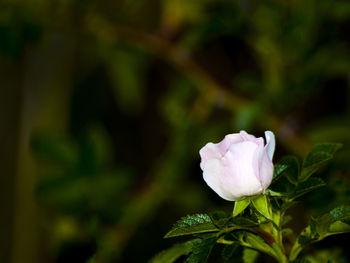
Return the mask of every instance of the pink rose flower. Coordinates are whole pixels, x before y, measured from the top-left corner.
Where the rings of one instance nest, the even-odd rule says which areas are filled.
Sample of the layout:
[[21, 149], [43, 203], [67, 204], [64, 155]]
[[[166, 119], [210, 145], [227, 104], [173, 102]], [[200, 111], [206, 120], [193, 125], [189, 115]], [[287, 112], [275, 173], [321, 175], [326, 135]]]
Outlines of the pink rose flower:
[[200, 166], [203, 171], [203, 177], [206, 183], [222, 198], [229, 201], [236, 201], [248, 196], [258, 195], [268, 188], [272, 179], [274, 167], [272, 161], [275, 148], [275, 139], [274, 134], [270, 131], [265, 131], [266, 142], [266, 146], [262, 137], [258, 138], [243, 131], [239, 133], [226, 135], [222, 141], [216, 144], [212, 143], [207, 143], [200, 151], [201, 161]]

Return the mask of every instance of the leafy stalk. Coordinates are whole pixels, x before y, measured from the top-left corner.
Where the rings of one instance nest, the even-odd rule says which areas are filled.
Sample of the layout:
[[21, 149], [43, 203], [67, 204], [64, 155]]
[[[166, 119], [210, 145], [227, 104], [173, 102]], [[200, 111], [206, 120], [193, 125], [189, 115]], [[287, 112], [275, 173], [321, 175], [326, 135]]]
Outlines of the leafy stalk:
[[227, 260], [234, 256], [233, 251], [239, 245], [245, 248], [243, 255], [244, 262], [249, 263], [254, 262], [257, 256], [257, 251], [272, 256], [278, 263], [287, 263], [300, 260], [300, 254], [304, 248], [313, 243], [320, 241], [330, 235], [350, 232], [350, 206], [342, 206], [334, 209], [322, 216], [315, 218], [311, 218], [309, 225], [301, 232], [291, 245], [290, 249], [285, 249], [284, 239], [293, 233], [292, 230], [284, 227], [290, 216], [285, 216], [286, 211], [306, 194], [325, 185], [323, 180], [311, 176], [332, 158], [334, 153], [340, 148], [339, 144], [317, 144], [307, 156], [300, 167], [298, 159], [291, 156], [283, 158], [280, 163], [276, 163], [273, 178], [273, 183], [285, 176], [284, 187], [279, 192], [269, 189], [263, 194], [249, 197], [235, 202], [233, 211], [230, 215], [223, 212], [212, 213], [211, 215], [198, 214], [182, 217], [165, 236], [166, 238], [180, 236], [191, 235], [197, 238], [190, 242], [179, 244], [159, 255], [153, 260], [161, 260], [156, 262], [173, 263], [175, 259], [182, 255], [189, 255], [186, 262], [195, 263], [205, 263], [213, 247], [218, 243], [225, 245], [222, 256]]

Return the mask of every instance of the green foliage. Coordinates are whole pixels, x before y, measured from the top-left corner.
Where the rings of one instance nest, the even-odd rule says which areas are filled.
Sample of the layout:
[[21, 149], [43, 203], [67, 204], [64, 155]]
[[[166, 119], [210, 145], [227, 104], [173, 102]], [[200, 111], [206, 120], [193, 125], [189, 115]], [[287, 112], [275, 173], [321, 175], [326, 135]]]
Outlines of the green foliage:
[[287, 167], [284, 169], [283, 169], [281, 173], [283, 173], [292, 184], [297, 184], [299, 179], [298, 180], [299, 172], [299, 163], [298, 159], [294, 156], [286, 156], [279, 161], [278, 164], [283, 167]]
[[[135, 114], [142, 109], [144, 90], [144, 76], [145, 60], [143, 53], [132, 50], [122, 50], [124, 49], [117, 50], [113, 49], [107, 54], [106, 61], [108, 62], [109, 68], [108, 66], [110, 76], [113, 82], [113, 89], [116, 100], [118, 103], [120, 108], [128, 114]], [[119, 62], [123, 61], [123, 63]]]
[[235, 243], [234, 243], [230, 245], [225, 245], [225, 246], [222, 250], [221, 254], [224, 260], [227, 262], [233, 261], [234, 252], [236, 251], [239, 245], [236, 241]]
[[186, 263], [204, 263], [206, 262], [213, 247], [216, 242], [216, 237], [210, 237], [208, 238], [204, 238], [200, 244], [193, 248], [192, 252], [188, 258], [186, 259]]
[[189, 254], [192, 251], [193, 247], [203, 242], [199, 239], [195, 239], [183, 243], [179, 243], [172, 246], [171, 248], [161, 251], [150, 260], [149, 263], [171, 263], [176, 261], [180, 256]]
[[293, 190], [289, 195], [289, 198], [292, 200], [297, 198], [307, 193], [320, 187], [325, 186], [325, 182], [322, 179], [318, 178], [311, 178], [306, 181], [304, 181], [299, 184]]
[[215, 226], [219, 227], [217, 228], [221, 228], [223, 227], [228, 223], [231, 218], [229, 214], [223, 211], [217, 211], [210, 213], [210, 217]]
[[272, 181], [274, 182], [275, 181], [279, 178], [288, 167], [288, 165], [280, 162], [274, 165], [274, 172]]
[[[86, 218], [86, 215], [98, 215], [102, 221], [110, 222], [118, 218], [121, 210], [125, 192], [130, 185], [129, 172], [124, 169], [109, 166], [113, 153], [110, 147], [110, 139], [104, 130], [100, 127], [96, 126], [89, 128], [80, 144], [76, 144], [67, 138], [60, 138], [55, 135], [34, 136], [32, 140], [32, 146], [37, 156], [45, 160], [48, 164], [41, 177], [36, 190], [37, 195], [46, 206], [53, 207], [67, 214], [74, 215], [79, 218]], [[118, 208], [115, 204], [119, 204]]]
[[206, 214], [197, 214], [193, 215], [189, 215], [179, 220], [173, 227], [165, 236], [165, 238], [187, 235], [203, 233], [214, 232], [219, 231], [219, 230], [213, 223], [210, 217]]
[[258, 222], [257, 223], [256, 218], [255, 216], [250, 218], [246, 216], [242, 216], [240, 217], [235, 217], [231, 218], [230, 222], [234, 225], [232, 226], [237, 226], [238, 228], [236, 229], [239, 229], [240, 226], [244, 228], [244, 227], [248, 227], [257, 226]]
[[243, 250], [243, 254], [242, 258], [244, 263], [255, 263], [259, 255], [260, 254], [256, 251], [251, 249], [246, 248]]
[[[298, 159], [293, 156], [284, 157], [276, 165], [274, 175], [274, 183], [281, 183], [277, 179], [283, 176], [288, 180], [284, 181], [286, 192], [278, 192], [268, 189], [262, 194], [245, 198], [235, 202], [232, 217], [224, 212], [214, 212], [209, 215], [199, 214], [182, 218], [165, 237], [172, 237], [184, 235], [201, 235], [203, 239], [202, 243], [193, 249], [186, 262], [205, 262], [215, 242], [224, 244], [221, 254], [225, 261], [231, 260], [235, 250], [239, 245], [244, 247], [243, 254], [243, 262], [248, 263], [255, 262], [260, 252], [267, 254], [281, 262], [312, 262], [312, 259], [297, 259], [302, 249], [310, 244], [321, 240], [330, 235], [350, 232], [350, 207], [342, 206], [334, 209], [322, 216], [311, 219], [309, 224], [296, 239], [294, 234], [293, 229], [284, 227], [291, 221], [292, 216], [285, 216], [286, 211], [295, 204], [297, 199], [314, 190], [326, 185], [322, 179], [315, 177], [309, 177], [331, 158], [339, 148], [340, 144], [317, 144], [303, 162], [302, 170], [300, 172]], [[290, 251], [289, 260], [287, 257], [284, 246], [284, 240], [288, 240], [294, 244]]]
[[311, 152], [306, 157], [303, 162], [302, 169], [300, 177], [300, 181], [304, 181], [306, 180], [323, 166], [325, 163], [333, 158], [335, 152], [339, 150], [342, 146], [341, 144], [333, 143], [321, 143], [323, 144], [318, 144], [314, 146]]
[[76, 145], [70, 140], [66, 138], [61, 138], [56, 135], [50, 134], [46, 134], [36, 133], [32, 138], [31, 145], [34, 152], [38, 158], [46, 160], [54, 165], [62, 167], [70, 166], [74, 165], [78, 162], [79, 156], [79, 150], [77, 145]]
[[350, 216], [350, 206], [342, 206], [337, 208], [336, 208], [331, 211], [330, 213], [335, 221], [342, 221], [350, 225], [350, 220], [349, 222]]
[[319, 249], [312, 254], [308, 255], [305, 256], [305, 262], [314, 263], [344, 263], [348, 262], [343, 252], [338, 248], [332, 248], [328, 249]]
[[269, 244], [267, 244], [265, 240], [260, 236], [259, 235], [248, 232], [244, 232], [243, 237], [242, 237], [244, 242], [250, 245], [248, 245], [248, 246], [255, 249], [259, 251], [267, 254], [273, 257], [278, 258], [275, 251], [274, 250]]
[[350, 226], [349, 222], [350, 218], [350, 206], [342, 206], [332, 210], [328, 213], [322, 216], [315, 219], [316, 224], [315, 231], [320, 235], [320, 239], [321, 239], [329, 235], [332, 235], [341, 233], [345, 233], [350, 231]]
[[350, 216], [350, 206], [343, 206], [334, 209], [330, 212], [316, 218], [312, 218], [309, 225], [303, 230], [298, 238], [298, 243], [294, 247], [294, 251], [296, 251], [302, 247], [321, 240], [328, 236], [337, 234], [346, 233], [350, 232], [350, 226], [349, 222]]

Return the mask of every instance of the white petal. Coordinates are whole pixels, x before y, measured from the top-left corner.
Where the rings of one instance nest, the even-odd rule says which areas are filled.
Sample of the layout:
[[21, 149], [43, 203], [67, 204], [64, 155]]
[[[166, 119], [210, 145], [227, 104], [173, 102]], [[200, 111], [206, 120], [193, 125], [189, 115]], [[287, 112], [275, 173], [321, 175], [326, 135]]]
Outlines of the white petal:
[[201, 161], [200, 166], [202, 170], [204, 169], [204, 165], [208, 160], [213, 159], [217, 159], [222, 157], [222, 155], [217, 145], [218, 144], [208, 143], [204, 146], [204, 147], [200, 149], [199, 153], [201, 157]]
[[275, 150], [275, 137], [273, 133], [274, 132], [269, 131], [265, 131], [266, 143], [265, 149], [266, 149], [269, 158], [272, 162], [273, 155]]
[[239, 135], [241, 134], [236, 133], [234, 134], [232, 134], [226, 135], [224, 139], [220, 142], [217, 145], [219, 149], [223, 156], [224, 155], [225, 155], [229, 148], [232, 144], [238, 143], [243, 141], [243, 138]]
[[259, 175], [261, 184], [264, 190], [268, 188], [271, 183], [273, 175], [274, 167], [272, 161], [270, 160], [268, 155], [265, 149], [264, 149], [260, 158], [259, 163]]
[[212, 159], [207, 161], [204, 165], [203, 173], [203, 177], [208, 186], [213, 190], [222, 198], [229, 201], [234, 201], [231, 197], [230, 193], [224, 193], [222, 187], [222, 177], [223, 168], [221, 162], [221, 160], [217, 159]]
[[241, 199], [242, 197], [254, 195], [262, 191], [262, 187], [259, 179], [256, 175], [254, 169], [253, 161], [255, 153], [258, 147], [254, 142], [246, 141], [241, 143], [235, 144], [231, 146], [229, 151], [222, 160], [222, 164], [225, 168], [224, 173], [225, 176], [223, 181], [222, 188], [226, 191], [230, 191], [232, 196], [237, 200]]
[[257, 138], [254, 136], [247, 133], [246, 131], [242, 130], [241, 129], [240, 134], [241, 138], [245, 141], [249, 141], [253, 142], [257, 144], [263, 144], [263, 139], [261, 137]]

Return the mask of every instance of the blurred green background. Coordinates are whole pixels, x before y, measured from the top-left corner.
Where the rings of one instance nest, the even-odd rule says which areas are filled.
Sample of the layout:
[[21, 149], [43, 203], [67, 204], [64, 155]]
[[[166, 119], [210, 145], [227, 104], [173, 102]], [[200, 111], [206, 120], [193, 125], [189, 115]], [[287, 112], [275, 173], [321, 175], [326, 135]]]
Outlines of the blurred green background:
[[[233, 204], [218, 197], [203, 181], [199, 165], [199, 149], [209, 141], [218, 142], [227, 134], [244, 130], [261, 137], [265, 130], [272, 130], [277, 136], [276, 160], [288, 152], [303, 158], [314, 142], [332, 141], [344, 143], [344, 147], [335, 160], [323, 170], [329, 186], [310, 195], [306, 203], [295, 208], [295, 215], [309, 207], [315, 216], [336, 204], [350, 204], [350, 145], [350, 2], [346, 0], [287, 0], [115, 0], [2, 0], [0, 4], [0, 158], [1, 162], [0, 185], [0, 262], [22, 263], [61, 262], [85, 262], [92, 257], [91, 262], [146, 262], [156, 253], [175, 242], [161, 238], [177, 219], [187, 214], [221, 209], [230, 212]], [[346, 235], [322, 241], [316, 250], [339, 248], [331, 253], [342, 253], [345, 261], [350, 260], [349, 251], [345, 250], [350, 239]], [[299, 230], [307, 222], [309, 214], [299, 214], [291, 223]]]

